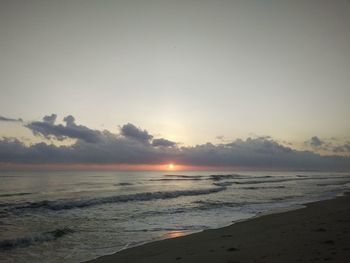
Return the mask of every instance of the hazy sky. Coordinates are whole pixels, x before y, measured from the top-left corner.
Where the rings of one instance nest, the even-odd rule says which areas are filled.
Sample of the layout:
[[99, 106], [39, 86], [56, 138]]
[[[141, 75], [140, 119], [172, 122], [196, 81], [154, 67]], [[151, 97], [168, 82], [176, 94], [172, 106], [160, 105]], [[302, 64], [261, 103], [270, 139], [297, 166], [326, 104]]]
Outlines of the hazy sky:
[[[281, 140], [302, 142], [313, 136], [347, 141], [350, 133], [350, 86], [350, 3], [344, 0], [310, 1], [177, 1], [102, 1], [63, 1], [0, 0], [0, 114], [9, 118], [21, 118], [26, 121], [39, 121], [44, 115], [57, 114], [59, 123], [65, 115], [73, 115], [79, 122], [93, 129], [117, 132], [120, 126], [130, 122], [149, 131], [156, 136], [189, 145], [201, 144], [209, 141], [218, 143], [217, 135], [229, 139], [268, 135]], [[30, 136], [29, 132], [17, 125], [2, 122], [0, 136]]]

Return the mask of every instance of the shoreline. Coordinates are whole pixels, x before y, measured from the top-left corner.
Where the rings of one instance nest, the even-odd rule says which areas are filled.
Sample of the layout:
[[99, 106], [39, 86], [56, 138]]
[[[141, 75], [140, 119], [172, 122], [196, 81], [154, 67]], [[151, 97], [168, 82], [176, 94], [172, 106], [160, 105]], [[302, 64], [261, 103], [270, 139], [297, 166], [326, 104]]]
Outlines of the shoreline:
[[350, 258], [350, 197], [348, 193], [330, 199], [303, 204], [300, 208], [290, 209], [286, 211], [272, 211], [256, 215], [250, 218], [234, 222], [230, 225], [222, 228], [206, 230], [188, 235], [146, 243], [139, 246], [127, 248], [110, 255], [105, 255], [84, 263], [139, 262], [149, 263], [176, 262], [225, 262], [229, 263], [248, 262], [344, 262]]

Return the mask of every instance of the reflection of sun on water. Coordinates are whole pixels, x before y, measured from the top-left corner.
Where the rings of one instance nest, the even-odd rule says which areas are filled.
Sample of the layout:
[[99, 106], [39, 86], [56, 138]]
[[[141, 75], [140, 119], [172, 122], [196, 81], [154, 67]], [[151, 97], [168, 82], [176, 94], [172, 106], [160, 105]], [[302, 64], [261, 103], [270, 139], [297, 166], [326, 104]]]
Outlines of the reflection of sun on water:
[[166, 238], [171, 238], [180, 237], [185, 235], [185, 232], [178, 230], [174, 231], [171, 231], [167, 233], [166, 233], [165, 237], [166, 235]]

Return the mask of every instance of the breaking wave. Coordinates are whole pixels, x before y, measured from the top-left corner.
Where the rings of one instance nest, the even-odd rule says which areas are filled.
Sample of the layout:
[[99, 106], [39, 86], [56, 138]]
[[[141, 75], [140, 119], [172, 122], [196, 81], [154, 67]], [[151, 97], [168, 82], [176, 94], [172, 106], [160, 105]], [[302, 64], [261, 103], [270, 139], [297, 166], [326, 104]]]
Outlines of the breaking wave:
[[114, 184], [114, 186], [130, 186], [134, 184], [126, 182], [122, 182], [120, 183]]
[[18, 196], [31, 195], [32, 193], [23, 192], [21, 193], [12, 193], [4, 194], [0, 194], [0, 197], [7, 197]]
[[168, 177], [173, 177], [186, 178], [190, 178], [194, 179], [197, 178], [202, 178], [206, 176], [202, 175], [172, 175], [166, 174], [163, 176]]
[[320, 180], [339, 179], [349, 179], [349, 177], [342, 177], [338, 176], [340, 177], [308, 177], [290, 178], [281, 178], [277, 179], [261, 180], [252, 180], [240, 182], [234, 182], [234, 184], [244, 185], [249, 184], [255, 184], [274, 183], [284, 182], [297, 181], [316, 180]]
[[183, 196], [190, 196], [205, 195], [222, 191], [226, 189], [225, 187], [217, 187], [213, 188], [191, 190], [186, 190], [150, 192], [139, 193], [133, 194], [112, 196], [106, 197], [96, 198], [81, 200], [69, 200], [49, 201], [33, 202], [23, 206], [18, 206], [14, 209], [38, 209], [40, 208], [54, 210], [61, 210], [87, 207], [111, 203], [121, 203], [133, 201], [147, 201], [161, 199], [168, 199], [175, 198]]
[[285, 186], [263, 186], [261, 187], [243, 187], [239, 189], [251, 190], [264, 189], [282, 189], [287, 187]]
[[155, 179], [151, 179], [148, 181], [196, 181], [203, 180], [218, 181], [234, 179], [237, 180], [248, 179], [260, 179], [269, 178], [272, 176], [251, 176], [236, 174], [223, 174], [203, 175], [183, 175], [179, 174], [175, 175], [171, 175], [165, 174], [167, 175], [162, 175], [166, 178]]
[[216, 182], [214, 183], [213, 184], [213, 185], [225, 187], [230, 186], [235, 182]]
[[3, 250], [10, 250], [21, 247], [26, 247], [37, 244], [57, 239], [63, 236], [74, 232], [72, 229], [68, 228], [60, 228], [62, 229], [57, 229], [52, 231], [34, 234], [22, 237], [20, 237], [13, 239], [8, 239], [0, 241], [0, 251]]
[[204, 179], [198, 178], [162, 178], [160, 179], [151, 179], [148, 181], [195, 181], [202, 180]]
[[225, 174], [221, 175], [219, 174], [217, 175], [210, 175], [210, 179], [216, 181], [226, 180], [231, 179], [258, 179], [269, 178], [272, 176], [251, 176], [236, 174]]

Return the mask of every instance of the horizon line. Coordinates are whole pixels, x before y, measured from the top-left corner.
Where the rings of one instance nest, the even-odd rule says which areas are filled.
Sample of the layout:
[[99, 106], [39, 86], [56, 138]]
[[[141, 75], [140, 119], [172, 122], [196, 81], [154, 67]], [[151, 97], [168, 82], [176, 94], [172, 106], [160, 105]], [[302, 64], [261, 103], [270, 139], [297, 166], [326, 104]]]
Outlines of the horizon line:
[[[0, 163], [0, 171], [21, 171], [25, 170], [36, 171], [85, 171], [165, 171], [169, 172], [184, 171], [226, 171], [224, 172], [233, 171], [278, 171], [313, 172], [311, 171], [320, 172], [349, 172], [349, 170], [340, 169], [338, 170], [310, 169], [304, 169], [273, 167], [259, 167], [237, 166], [230, 166], [196, 165], [178, 164], [170, 162], [169, 163], [153, 164], [99, 164], [71, 163], [73, 164], [53, 163], [40, 164], [12, 163]], [[171, 163], [172, 168], [168, 168]]]

